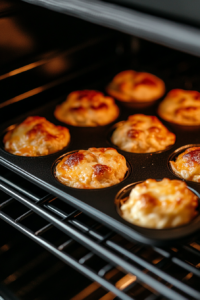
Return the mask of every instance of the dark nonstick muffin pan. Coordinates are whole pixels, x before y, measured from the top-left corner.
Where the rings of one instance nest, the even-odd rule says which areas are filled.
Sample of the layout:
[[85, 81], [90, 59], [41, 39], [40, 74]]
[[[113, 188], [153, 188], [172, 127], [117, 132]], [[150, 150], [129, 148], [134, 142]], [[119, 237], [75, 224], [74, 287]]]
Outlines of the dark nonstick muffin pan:
[[[111, 144], [109, 140], [112, 127], [115, 123], [127, 119], [130, 114], [143, 113], [149, 115], [156, 115], [157, 107], [157, 103], [150, 107], [141, 109], [131, 109], [118, 104], [120, 108], [120, 114], [116, 121], [108, 125], [100, 127], [75, 127], [64, 124], [56, 119], [53, 113], [56, 105], [66, 99], [63, 97], [45, 105], [36, 110], [30, 112], [14, 119], [1, 126], [0, 163], [58, 197], [64, 201], [70, 203], [77, 208], [85, 212], [131, 240], [136, 240], [143, 243], [162, 246], [190, 238], [195, 237], [200, 231], [200, 215], [198, 214], [196, 218], [186, 225], [175, 228], [167, 229], [148, 229], [131, 224], [121, 218], [117, 210], [115, 202], [115, 197], [120, 190], [130, 184], [150, 178], [157, 179], [169, 178], [170, 179], [180, 179], [172, 173], [168, 165], [169, 157], [173, 154], [175, 150], [185, 145], [194, 144], [200, 144], [200, 127], [194, 128], [172, 125], [160, 119], [165, 126], [171, 131], [176, 134], [176, 142], [170, 149], [156, 153], [141, 154], [125, 152]], [[111, 147], [111, 146], [125, 157], [129, 166], [129, 171], [128, 175], [121, 183], [107, 188], [92, 190], [77, 189], [65, 186], [58, 181], [54, 176], [54, 165], [56, 160], [64, 154], [74, 150], [87, 149], [91, 147]], [[19, 157], [6, 152], [3, 147], [2, 141], [6, 128], [13, 124], [17, 124], [21, 122], [28, 116], [35, 116], [33, 115], [43, 116], [56, 125], [66, 126], [70, 130], [71, 140], [68, 147], [56, 153], [50, 155], [39, 157]], [[187, 182], [188, 185], [198, 196], [200, 192], [200, 184], [192, 182]]]

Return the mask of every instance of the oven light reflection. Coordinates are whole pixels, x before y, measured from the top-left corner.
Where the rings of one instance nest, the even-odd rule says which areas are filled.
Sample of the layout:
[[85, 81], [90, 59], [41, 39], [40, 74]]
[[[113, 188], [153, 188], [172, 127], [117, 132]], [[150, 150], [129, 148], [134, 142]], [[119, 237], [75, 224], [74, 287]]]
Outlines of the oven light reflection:
[[191, 246], [199, 251], [200, 251], [200, 245], [194, 242], [189, 245]]
[[44, 64], [45, 61], [40, 61], [38, 62], [32, 63], [28, 65], [22, 67], [9, 72], [0, 76], [0, 80], [6, 79], [7, 78], [21, 73], [32, 69], [37, 67], [43, 64]]
[[136, 281], [137, 277], [136, 276], [131, 274], [128, 274], [122, 278], [115, 284], [118, 289], [123, 290], [128, 286], [131, 284]]
[[[118, 281], [117, 281], [115, 285], [119, 290], [123, 290], [131, 284], [136, 281], [137, 277], [136, 276], [131, 274], [127, 274]], [[116, 298], [116, 295], [111, 292], [108, 292], [108, 293], [99, 299], [100, 300], [112, 300]]]
[[0, 248], [0, 253], [2, 253], [8, 251], [10, 248], [11, 247], [7, 244], [6, 244], [1, 247]]
[[[88, 286], [83, 290], [75, 296], [69, 300], [83, 300], [90, 295], [100, 288], [102, 287], [96, 282], [94, 282]], [[137, 278], [136, 276], [131, 274], [128, 274], [126, 275], [116, 282], [115, 286], [119, 289], [122, 290], [137, 280]], [[111, 292], [108, 292], [102, 297], [98, 300], [112, 300], [116, 298], [116, 295]], [[108, 281], [110, 279], [120, 272], [118, 269], [113, 269], [105, 275], [105, 277]]]
[[0, 108], [2, 108], [13, 103], [19, 102], [20, 101], [37, 94], [45, 90], [45, 88], [43, 87], [40, 87], [36, 88], [30, 91], [24, 93], [20, 95], [6, 101], [0, 104]]

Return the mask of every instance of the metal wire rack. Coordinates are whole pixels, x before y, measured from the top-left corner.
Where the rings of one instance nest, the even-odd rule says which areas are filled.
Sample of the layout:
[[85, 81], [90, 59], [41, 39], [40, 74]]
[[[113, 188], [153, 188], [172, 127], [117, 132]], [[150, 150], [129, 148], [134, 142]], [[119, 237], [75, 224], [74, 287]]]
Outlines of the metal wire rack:
[[[48, 195], [43, 191], [13, 173], [2, 168], [1, 171], [0, 188], [1, 192], [0, 199], [0, 218], [8, 223], [45, 248], [66, 263], [96, 282], [109, 291], [113, 296], [113, 300], [117, 296], [121, 299], [143, 299], [147, 300], [170, 299], [200, 299], [200, 289], [199, 285], [200, 269], [200, 239], [180, 245], [175, 245], [170, 248], [154, 248], [135, 243], [130, 242], [76, 209], [51, 195]], [[82, 245], [82, 251], [76, 251], [76, 244]], [[114, 274], [117, 276], [110, 276]]]

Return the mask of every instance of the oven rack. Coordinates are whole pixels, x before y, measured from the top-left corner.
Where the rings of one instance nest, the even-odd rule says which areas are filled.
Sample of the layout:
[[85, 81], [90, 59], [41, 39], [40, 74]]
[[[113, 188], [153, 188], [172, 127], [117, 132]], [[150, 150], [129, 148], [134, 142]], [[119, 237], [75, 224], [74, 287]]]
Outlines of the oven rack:
[[[90, 288], [94, 284], [97, 288], [94, 293], [97, 295], [107, 294], [107, 290], [104, 289], [96, 283], [93, 284], [90, 280], [63, 262], [48, 251], [20, 232], [2, 220], [0, 220], [0, 227], [4, 229], [0, 234], [0, 263], [1, 267], [0, 278], [0, 299], [7, 300], [54, 300], [56, 299], [63, 300], [70, 299], [78, 294], [79, 300], [81, 293]], [[82, 251], [82, 246], [77, 244], [74, 251]]]
[[[200, 299], [200, 288], [198, 285], [200, 274], [200, 239], [196, 240], [189, 244], [184, 244], [170, 248], [147, 247], [137, 243], [131, 243], [122, 237], [76, 209], [51, 195], [47, 195], [42, 192], [31, 183], [28, 190], [25, 189], [26, 184], [26, 180], [21, 178], [17, 175], [11, 176], [19, 179], [17, 184], [8, 178], [12, 172], [6, 171], [5, 177], [5, 171], [1, 173], [0, 190], [2, 191], [0, 209], [0, 218], [8, 223], [45, 248], [66, 263], [98, 283], [103, 287], [116, 295], [121, 299], [143, 299], [147, 300], [170, 299], [182, 300], [185, 299]], [[124, 281], [121, 287], [118, 281], [114, 283], [109, 281], [106, 276], [116, 267], [122, 270]], [[68, 250], [74, 243], [78, 243], [84, 246], [85, 252], [78, 258], [68, 254]], [[134, 297], [138, 286], [142, 287], [141, 291], [146, 295], [142, 298]], [[51, 239], [51, 232], [56, 230], [61, 240]], [[93, 263], [94, 257], [98, 256], [98, 262], [96, 267]]]
[[[22, 0], [25, 2], [43, 7], [57, 12], [75, 17], [100, 25], [133, 35], [140, 38], [164, 45], [168, 47], [189, 53], [199, 57], [200, 42], [199, 41], [199, 28], [191, 25], [183, 24], [182, 22], [174, 21], [152, 15], [132, 9], [123, 6], [123, 1], [121, 1], [122, 5], [118, 5], [113, 3], [109, 3], [109, 1], [95, 0], [70, 0], [66, 1], [60, 0], [61, 1], [53, 0]], [[195, 19], [195, 8], [190, 17], [190, 20], [200, 22], [197, 15]], [[194, 3], [190, 3], [191, 8]], [[179, 11], [182, 10], [180, 6]]]

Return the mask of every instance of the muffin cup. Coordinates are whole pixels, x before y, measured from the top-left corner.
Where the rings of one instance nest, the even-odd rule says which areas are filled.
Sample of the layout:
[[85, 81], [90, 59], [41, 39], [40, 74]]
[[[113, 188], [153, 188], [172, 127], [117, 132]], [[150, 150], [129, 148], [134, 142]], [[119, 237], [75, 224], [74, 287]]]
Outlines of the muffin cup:
[[70, 188], [78, 190], [88, 190], [86, 191], [93, 190], [100, 190], [109, 188], [117, 185], [124, 181], [124, 180], [128, 178], [131, 173], [131, 167], [130, 163], [129, 163], [126, 158], [126, 164], [128, 169], [122, 181], [118, 183], [117, 184], [102, 188], [93, 188], [89, 189], [79, 188], [72, 187], [65, 185], [60, 181], [59, 180], [56, 175], [56, 168], [57, 166], [65, 156], [67, 156], [84, 149], [80, 149], [78, 150], [74, 150], [66, 153], [62, 155], [56, 159], [52, 166], [52, 174], [55, 179], [61, 184], [67, 187], [68, 188]]
[[177, 149], [169, 156], [168, 161], [168, 167], [171, 173], [177, 177], [187, 182], [191, 182], [196, 184], [200, 184], [200, 182], [199, 182], [188, 180], [185, 179], [174, 172], [170, 164], [170, 161], [175, 161], [177, 157], [187, 149], [193, 147], [200, 147], [200, 144], [189, 144], [184, 146], [183, 146]]
[[12, 156], [16, 156], [18, 157], [27, 159], [28, 158], [42, 158], [51, 156], [61, 152], [62, 151], [66, 150], [70, 145], [71, 141], [71, 137], [70, 135], [70, 139], [67, 145], [61, 149], [53, 153], [45, 155], [35, 156], [26, 156], [16, 155], [6, 150], [5, 149], [3, 141], [4, 136], [10, 131], [14, 129], [17, 125], [19, 125], [18, 123], [16, 124], [11, 125], [4, 130], [1, 136], [0, 143], [0, 148], [7, 153]]
[[[176, 139], [175, 138], [175, 143], [166, 147], [165, 149], [156, 151], [154, 152], [142, 152], [140, 153], [136, 152], [132, 152], [121, 149], [120, 147], [114, 144], [111, 140], [112, 135], [115, 130], [119, 125], [124, 123], [126, 121], [121, 121], [116, 123], [108, 130], [107, 137], [107, 142], [114, 148], [118, 149], [127, 153], [131, 153], [137, 155], [142, 155], [157, 154], [167, 151], [174, 147], [176, 143]], [[171, 133], [172, 131], [172, 130], [165, 126]], [[173, 133], [175, 134], [174, 131]]]
[[[199, 222], [200, 220], [200, 196], [198, 192], [194, 189], [188, 186], [187, 186], [198, 198], [198, 204], [199, 202], [197, 209], [198, 213], [191, 221], [186, 224], [181, 225], [179, 226], [168, 228], [159, 229], [140, 226], [128, 221], [122, 217], [121, 206], [127, 201], [132, 190], [135, 186], [145, 181], [137, 181], [139, 182], [132, 183], [126, 186], [119, 191], [116, 196], [114, 201], [116, 206], [116, 209], [121, 218], [127, 222], [128, 223], [140, 228], [144, 228], [148, 230], [154, 230], [158, 231], [173, 230], [179, 228], [185, 227], [197, 221]], [[163, 179], [156, 179], [156, 181], [160, 181]]]

